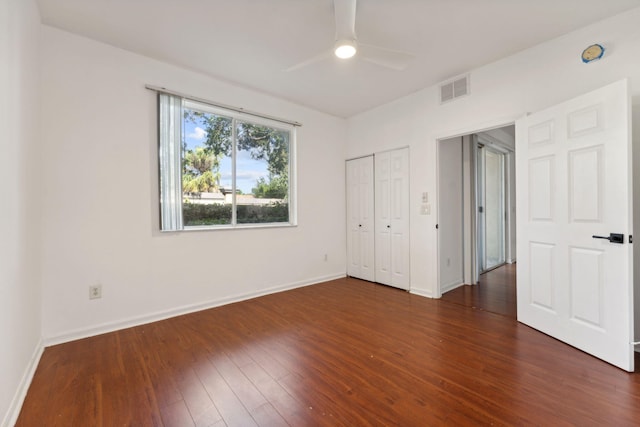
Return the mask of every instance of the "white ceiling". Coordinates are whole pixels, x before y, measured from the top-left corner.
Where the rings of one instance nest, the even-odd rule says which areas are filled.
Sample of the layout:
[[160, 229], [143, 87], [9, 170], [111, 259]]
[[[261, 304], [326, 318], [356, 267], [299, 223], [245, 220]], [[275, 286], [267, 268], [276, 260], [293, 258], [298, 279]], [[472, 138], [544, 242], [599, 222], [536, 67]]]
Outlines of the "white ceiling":
[[292, 72], [284, 70], [333, 46], [335, 33], [332, 0], [37, 0], [44, 23], [134, 52], [181, 66], [341, 117], [347, 117], [372, 108], [589, 24], [640, 6], [640, 0], [358, 0], [356, 29], [360, 42], [411, 52], [416, 57], [405, 71], [394, 71], [360, 60], [339, 60], [335, 57]]

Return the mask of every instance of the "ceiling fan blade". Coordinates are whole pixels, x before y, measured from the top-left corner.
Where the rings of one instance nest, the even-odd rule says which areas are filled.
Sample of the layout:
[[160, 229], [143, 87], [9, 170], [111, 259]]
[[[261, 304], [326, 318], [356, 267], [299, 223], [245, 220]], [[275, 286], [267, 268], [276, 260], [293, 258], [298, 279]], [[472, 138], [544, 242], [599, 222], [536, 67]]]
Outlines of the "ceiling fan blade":
[[328, 59], [332, 56], [332, 51], [326, 51], [305, 60], [284, 70], [287, 72], [291, 72]]
[[334, 0], [334, 13], [336, 28], [336, 40], [346, 39], [351, 40], [356, 40], [355, 31], [356, 9], [356, 0]]
[[377, 46], [359, 43], [358, 46], [358, 56], [363, 60], [378, 65], [398, 71], [406, 69], [414, 58], [414, 55], [406, 52], [384, 48]]

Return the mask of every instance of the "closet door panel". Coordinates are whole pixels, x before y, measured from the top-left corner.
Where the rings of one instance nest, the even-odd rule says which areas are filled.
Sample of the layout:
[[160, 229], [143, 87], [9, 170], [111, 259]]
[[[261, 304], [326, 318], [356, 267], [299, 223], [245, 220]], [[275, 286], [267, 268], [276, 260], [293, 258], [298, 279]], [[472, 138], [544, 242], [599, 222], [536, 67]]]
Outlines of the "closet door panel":
[[375, 154], [375, 246], [376, 252], [375, 277], [375, 281], [383, 284], [392, 285], [391, 244], [391, 168], [390, 162], [391, 156], [389, 152]]
[[392, 184], [391, 189], [391, 216], [390, 220], [391, 230], [391, 257], [392, 261], [391, 280], [391, 285], [405, 289], [410, 289], [410, 275], [409, 252], [410, 248], [409, 229], [409, 149], [405, 148], [390, 152], [390, 180]]
[[409, 290], [410, 285], [409, 268], [409, 150], [406, 148], [375, 154], [375, 229], [376, 271], [375, 278], [377, 282]]
[[347, 275], [371, 281], [375, 279], [374, 263], [374, 240], [372, 236], [374, 228], [374, 205], [373, 156], [352, 160], [346, 162], [347, 194], [347, 220], [348, 224], [347, 243]]

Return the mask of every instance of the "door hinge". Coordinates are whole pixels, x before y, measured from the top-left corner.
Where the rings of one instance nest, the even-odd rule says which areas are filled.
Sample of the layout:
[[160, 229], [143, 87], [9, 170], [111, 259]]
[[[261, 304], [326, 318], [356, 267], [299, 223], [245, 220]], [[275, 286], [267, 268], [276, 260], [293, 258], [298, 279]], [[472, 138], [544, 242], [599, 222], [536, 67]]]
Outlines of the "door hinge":
[[439, 227], [438, 223], [437, 225], [436, 223], [435, 228], [438, 229]]
[[629, 235], [629, 243], [633, 243], [632, 235]]

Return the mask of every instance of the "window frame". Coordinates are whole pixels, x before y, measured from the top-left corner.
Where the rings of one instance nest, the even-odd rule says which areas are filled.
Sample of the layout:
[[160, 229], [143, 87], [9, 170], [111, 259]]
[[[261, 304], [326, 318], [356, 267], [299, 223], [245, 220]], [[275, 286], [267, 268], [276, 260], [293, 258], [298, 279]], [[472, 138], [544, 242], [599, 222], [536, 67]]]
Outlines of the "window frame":
[[[187, 109], [231, 119], [232, 139], [231, 159], [232, 171], [232, 215], [230, 224], [195, 225], [189, 226], [185, 225], [183, 215], [184, 193], [181, 179], [180, 184], [181, 196], [179, 200], [179, 226], [169, 229], [163, 228], [163, 193], [162, 189], [163, 173], [163, 162], [161, 158], [162, 148], [162, 136], [158, 134], [158, 158], [160, 217], [160, 232], [200, 231], [292, 227], [297, 226], [297, 173], [296, 162], [297, 134], [296, 129], [299, 125], [289, 121], [274, 119], [251, 112], [243, 112], [242, 109], [228, 108], [198, 99], [184, 97], [171, 93], [164, 93], [158, 92], [158, 108], [161, 108], [160, 95], [167, 95], [171, 97], [180, 99], [180, 148], [185, 140], [184, 113]], [[248, 124], [268, 127], [280, 131], [288, 132], [288, 193], [287, 197], [288, 213], [288, 222], [252, 223], [237, 223], [237, 216], [237, 153], [238, 149], [237, 128], [239, 122]], [[182, 162], [184, 158], [184, 150], [180, 149], [179, 168], [182, 172]], [[162, 132], [161, 118], [158, 116], [158, 133]]]

